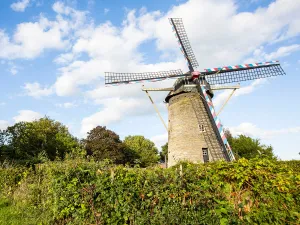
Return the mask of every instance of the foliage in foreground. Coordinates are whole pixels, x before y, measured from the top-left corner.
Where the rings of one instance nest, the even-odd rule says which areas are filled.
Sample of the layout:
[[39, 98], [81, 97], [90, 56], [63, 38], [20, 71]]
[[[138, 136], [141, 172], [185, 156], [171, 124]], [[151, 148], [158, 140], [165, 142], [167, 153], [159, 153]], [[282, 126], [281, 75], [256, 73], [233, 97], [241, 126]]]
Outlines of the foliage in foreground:
[[[17, 216], [24, 215], [40, 215], [34, 223], [53, 224], [215, 224], [300, 224], [300, 174], [294, 169], [300, 166], [300, 161], [293, 161], [290, 167], [289, 162], [281, 163], [265, 160], [250, 160], [242, 159], [236, 162], [230, 163], [220, 162], [196, 165], [185, 163], [169, 169], [153, 168], [144, 169], [115, 166], [103, 163], [89, 162], [78, 160], [73, 160], [62, 162], [49, 162], [36, 166], [34, 170], [21, 167], [16, 167], [0, 169], [0, 191], [2, 198], [13, 203]], [[0, 204], [0, 213], [5, 212], [4, 206]], [[4, 215], [0, 215], [0, 221], [4, 224], [10, 224], [1, 220]], [[23, 218], [24, 222], [31, 218]]]

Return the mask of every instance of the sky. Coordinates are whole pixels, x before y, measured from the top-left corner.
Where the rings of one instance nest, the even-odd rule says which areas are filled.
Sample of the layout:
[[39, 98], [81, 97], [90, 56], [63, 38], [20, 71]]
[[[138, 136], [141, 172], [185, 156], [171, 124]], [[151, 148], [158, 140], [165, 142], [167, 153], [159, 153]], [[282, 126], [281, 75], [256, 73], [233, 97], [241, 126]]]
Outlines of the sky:
[[[155, 142], [158, 148], [167, 142], [167, 133], [145, 93], [141, 89], [141, 84], [123, 85], [115, 87], [104, 87], [104, 72], [149, 72], [180, 69], [184, 72], [188, 70], [168, 21], [170, 17], [182, 18], [193, 49], [199, 64], [198, 70], [201, 71], [205, 68], [273, 60], [279, 60], [287, 75], [272, 78], [243, 82], [219, 116], [224, 126], [235, 135], [245, 134], [258, 139], [264, 144], [273, 146], [275, 154], [282, 160], [299, 159], [300, 116], [300, 38], [300, 0], [163, 0], [85, 0], [46, 0], [0, 0], [0, 130], [21, 121], [31, 121], [46, 116], [59, 121], [66, 125], [75, 137], [84, 138], [90, 130], [99, 125], [104, 126], [116, 132], [123, 139], [128, 135], [143, 135]], [[167, 108], [163, 102], [167, 92], [151, 93], [165, 121], [168, 121]], [[216, 92], [213, 101], [218, 111], [230, 93], [230, 90]], [[174, 80], [167, 80], [161, 82], [145, 83], [145, 87], [172, 87]]]

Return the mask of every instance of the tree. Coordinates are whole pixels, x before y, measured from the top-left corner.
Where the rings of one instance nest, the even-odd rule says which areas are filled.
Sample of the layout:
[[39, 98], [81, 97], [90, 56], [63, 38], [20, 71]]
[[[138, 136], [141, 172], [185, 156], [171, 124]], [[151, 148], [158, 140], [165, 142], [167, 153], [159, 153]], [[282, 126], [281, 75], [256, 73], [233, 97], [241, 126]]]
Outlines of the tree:
[[160, 159], [163, 163], [164, 162], [168, 160], [168, 141], [165, 145], [161, 146]]
[[154, 164], [158, 162], [159, 161], [159, 157], [157, 148], [156, 148], [154, 143], [148, 139], [144, 138], [146, 137], [135, 135], [137, 136], [129, 136], [125, 137], [124, 143], [127, 148], [131, 150], [135, 153], [136, 161], [138, 160], [141, 167], [146, 167]]
[[230, 145], [234, 153], [237, 157], [242, 157], [248, 159], [254, 158], [257, 157], [262, 157], [270, 159], [276, 159], [276, 157], [273, 152], [273, 147], [270, 145], [268, 146], [261, 144], [259, 139], [254, 139], [250, 137], [244, 135], [240, 135], [236, 137], [233, 137], [229, 130], [225, 130], [225, 134]]
[[3, 160], [4, 153], [6, 148], [5, 141], [5, 131], [0, 130], [0, 161]]
[[108, 129], [106, 129], [105, 125], [104, 127], [100, 126], [97, 126], [97, 127], [91, 130], [88, 134], [87, 138], [83, 141], [87, 152], [87, 155], [90, 155], [95, 158], [95, 159], [100, 161], [105, 159], [109, 159], [113, 161], [118, 164], [120, 163], [124, 163], [126, 160], [126, 154], [125, 152], [126, 150], [124, 145], [117, 134], [114, 132]]
[[37, 161], [38, 157], [41, 156], [46, 157], [51, 160], [55, 160], [57, 158], [63, 159], [67, 153], [76, 153], [80, 148], [77, 140], [70, 134], [65, 126], [58, 122], [45, 117], [35, 121], [31, 122], [20, 122], [8, 127], [5, 131], [1, 132], [0, 136], [3, 141], [1, 155], [2, 153], [2, 158], [14, 160]]
[[225, 132], [224, 132], [228, 142], [229, 142], [230, 146], [232, 143], [233, 137], [229, 129], [225, 129]]

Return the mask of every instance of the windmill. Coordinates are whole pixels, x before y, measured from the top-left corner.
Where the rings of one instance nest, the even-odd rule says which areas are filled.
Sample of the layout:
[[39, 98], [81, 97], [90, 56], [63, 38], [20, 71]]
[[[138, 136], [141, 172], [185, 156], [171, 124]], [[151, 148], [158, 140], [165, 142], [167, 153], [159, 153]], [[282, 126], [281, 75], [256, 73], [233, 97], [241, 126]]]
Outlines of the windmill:
[[153, 82], [168, 79], [176, 79], [172, 88], [160, 88], [144, 89], [148, 95], [148, 91], [170, 91], [164, 100], [168, 105], [168, 112], [169, 118], [168, 129], [168, 167], [175, 165], [179, 160], [188, 160], [194, 162], [204, 162], [220, 160], [233, 161], [235, 158], [224, 133], [224, 129], [212, 103], [212, 99], [214, 95], [213, 90], [228, 89], [236, 90], [240, 86], [221, 86], [225, 84], [238, 82], [252, 80], [285, 74], [278, 61], [236, 65], [205, 69], [201, 72], [195, 71], [194, 67], [198, 67], [198, 63], [192, 49], [189, 41], [181, 18], [170, 18], [169, 21], [172, 26], [173, 30], [178, 42], [180, 49], [186, 60], [189, 71], [184, 74], [180, 69], [168, 71], [139, 73], [117, 73], [105, 72], [105, 85], [113, 85], [128, 84], [149, 81]]

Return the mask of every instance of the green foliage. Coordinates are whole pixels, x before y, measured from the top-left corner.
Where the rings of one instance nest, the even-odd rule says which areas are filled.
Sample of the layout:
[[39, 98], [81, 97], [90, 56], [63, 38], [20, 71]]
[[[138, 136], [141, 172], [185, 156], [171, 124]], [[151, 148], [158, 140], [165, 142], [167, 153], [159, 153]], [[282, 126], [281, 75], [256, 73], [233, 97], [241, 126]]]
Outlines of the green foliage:
[[225, 130], [225, 134], [230, 145], [233, 151], [236, 156], [236, 158], [243, 158], [250, 159], [258, 157], [262, 158], [273, 159], [277, 159], [273, 152], [273, 149], [272, 145], [268, 146], [261, 144], [259, 139], [254, 139], [250, 137], [244, 135], [240, 135], [236, 137], [232, 136], [229, 130]]
[[87, 155], [91, 155], [95, 160], [100, 161], [105, 159], [109, 159], [118, 164], [123, 163], [124, 163], [126, 155], [125, 151], [126, 151], [125, 147], [116, 133], [108, 129], [104, 126], [105, 127], [99, 126], [97, 126], [97, 127], [91, 130], [88, 134], [87, 138], [83, 141], [87, 152]]
[[43, 224], [48, 224], [46, 219], [44, 218], [46, 214], [40, 214], [37, 210], [35, 211], [31, 210], [30, 212], [26, 207], [22, 206], [17, 206], [12, 200], [6, 199], [0, 199], [0, 224], [3, 225], [11, 225], [24, 224], [28, 225]]
[[[89, 162], [79, 159], [61, 162], [49, 162], [36, 166], [35, 171], [25, 168], [19, 168], [20, 174], [9, 169], [0, 169], [0, 176], [9, 177], [3, 180], [6, 189], [13, 185], [10, 195], [5, 197], [15, 204], [22, 201], [23, 207], [15, 210], [29, 209], [40, 214], [39, 220], [35, 224], [45, 221], [49, 224], [300, 224], [300, 174], [291, 169], [300, 165], [300, 161], [293, 161], [292, 166], [287, 162], [278, 162], [265, 159], [260, 160], [256, 159], [250, 160], [242, 159], [234, 163], [219, 162], [193, 165], [187, 162], [168, 169], [155, 168], [143, 169], [111, 165], [106, 163]], [[0, 203], [0, 218], [5, 211]]]
[[168, 141], [165, 145], [161, 146], [160, 159], [163, 163], [164, 162], [168, 160]]
[[298, 160], [291, 160], [289, 161], [278, 161], [278, 164], [283, 166], [287, 166], [288, 167], [295, 172], [296, 172], [300, 173], [300, 161]]
[[81, 150], [77, 140], [69, 133], [67, 128], [60, 123], [48, 118], [43, 118], [36, 121], [30, 122], [19, 122], [12, 126], [8, 127], [5, 131], [0, 133], [0, 140], [2, 140], [1, 155], [2, 160], [7, 159], [22, 162], [28, 162], [35, 163], [49, 160], [53, 160], [57, 158], [62, 159], [65, 157], [66, 153], [72, 154], [76, 154]]
[[153, 142], [146, 138], [142, 136], [126, 136], [124, 142], [125, 146], [134, 153], [135, 153], [136, 158], [136, 162], [142, 167], [146, 167], [157, 163], [159, 159], [158, 151]]

